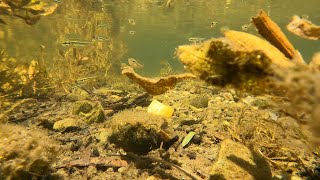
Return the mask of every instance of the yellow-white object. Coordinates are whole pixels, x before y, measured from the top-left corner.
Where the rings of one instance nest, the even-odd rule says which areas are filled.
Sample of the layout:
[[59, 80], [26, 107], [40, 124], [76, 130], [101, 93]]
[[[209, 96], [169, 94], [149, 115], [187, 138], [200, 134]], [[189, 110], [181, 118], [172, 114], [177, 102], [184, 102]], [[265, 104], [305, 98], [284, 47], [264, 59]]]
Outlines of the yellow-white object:
[[148, 105], [147, 112], [150, 113], [162, 116], [169, 118], [173, 115], [174, 109], [172, 107], [165, 105], [160, 102], [156, 100], [153, 100], [149, 106]]

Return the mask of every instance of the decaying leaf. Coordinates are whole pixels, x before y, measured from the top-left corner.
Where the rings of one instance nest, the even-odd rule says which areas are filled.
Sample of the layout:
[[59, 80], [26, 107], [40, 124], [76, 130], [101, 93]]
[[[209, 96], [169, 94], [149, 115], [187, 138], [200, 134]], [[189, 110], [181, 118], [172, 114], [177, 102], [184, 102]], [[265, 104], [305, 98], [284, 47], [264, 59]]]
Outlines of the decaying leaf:
[[156, 95], [162, 94], [171, 89], [180, 81], [184, 80], [185, 79], [195, 78], [195, 76], [189, 73], [182, 74], [176, 75], [172, 75], [164, 77], [156, 78], [152, 79], [152, 78], [143, 77], [137, 74], [130, 66], [127, 66], [123, 68], [122, 73], [144, 88], [149, 94]]
[[296, 16], [293, 16], [290, 22], [287, 26], [288, 31], [292, 32], [294, 34], [303, 38], [309, 39], [312, 40], [320, 40], [320, 26], [319, 26], [312, 24], [312, 22], [295, 15]]

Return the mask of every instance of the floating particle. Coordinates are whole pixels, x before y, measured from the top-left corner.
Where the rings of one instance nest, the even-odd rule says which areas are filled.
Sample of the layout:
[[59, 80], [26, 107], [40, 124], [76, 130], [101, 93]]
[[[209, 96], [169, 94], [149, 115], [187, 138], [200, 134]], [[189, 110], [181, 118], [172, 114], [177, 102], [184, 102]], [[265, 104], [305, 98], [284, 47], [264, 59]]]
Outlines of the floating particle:
[[243, 31], [247, 31], [251, 25], [252, 24], [245, 24], [241, 26], [241, 28]]

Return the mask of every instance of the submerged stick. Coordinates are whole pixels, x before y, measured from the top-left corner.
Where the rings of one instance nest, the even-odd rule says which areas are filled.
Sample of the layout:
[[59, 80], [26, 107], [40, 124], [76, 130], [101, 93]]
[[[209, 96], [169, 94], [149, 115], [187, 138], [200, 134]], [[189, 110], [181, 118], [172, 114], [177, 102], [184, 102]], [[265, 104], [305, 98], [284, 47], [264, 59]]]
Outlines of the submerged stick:
[[290, 59], [294, 59], [296, 51], [292, 44], [290, 42], [277, 24], [273, 21], [271, 19], [264, 10], [260, 11], [258, 15], [252, 18], [252, 21], [258, 30], [259, 34], [261, 35], [273, 45], [279, 49], [283, 54]]
[[162, 94], [171, 89], [180, 81], [184, 80], [185, 79], [195, 78], [197, 77], [190, 73], [186, 73], [177, 75], [173, 75], [164, 77], [154, 78], [149, 78], [141, 76], [134, 71], [132, 67], [128, 66], [127, 66], [123, 68], [122, 73], [124, 75], [125, 75], [131, 79], [145, 89], [149, 94], [156, 95]]

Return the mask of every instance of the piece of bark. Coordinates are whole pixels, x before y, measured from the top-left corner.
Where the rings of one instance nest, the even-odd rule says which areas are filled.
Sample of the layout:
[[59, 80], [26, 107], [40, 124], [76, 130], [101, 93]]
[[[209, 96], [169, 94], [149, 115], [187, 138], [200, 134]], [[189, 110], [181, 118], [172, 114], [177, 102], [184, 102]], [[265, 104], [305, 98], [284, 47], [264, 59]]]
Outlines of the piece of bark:
[[296, 16], [293, 16], [290, 22], [287, 26], [288, 31], [300, 37], [305, 38], [311, 40], [320, 40], [320, 26], [319, 26], [312, 24], [312, 22], [295, 15]]
[[135, 72], [132, 67], [128, 66], [123, 68], [122, 73], [131, 79], [145, 89], [149, 94], [156, 95], [162, 94], [171, 89], [180, 81], [184, 80], [185, 79], [195, 78], [197, 77], [190, 73], [186, 73], [177, 75], [165, 76], [167, 77], [151, 78], [143, 77], [136, 73]]
[[281, 30], [279, 26], [274, 22], [270, 18], [265, 11], [261, 10], [258, 14], [258, 15], [252, 18], [252, 21], [258, 30], [259, 34], [261, 35], [272, 44], [280, 50], [283, 54], [290, 59], [293, 59], [295, 55], [295, 49], [283, 32]]

